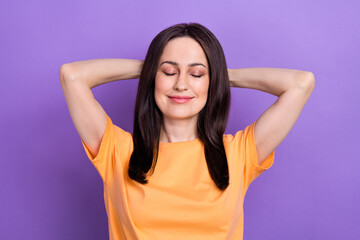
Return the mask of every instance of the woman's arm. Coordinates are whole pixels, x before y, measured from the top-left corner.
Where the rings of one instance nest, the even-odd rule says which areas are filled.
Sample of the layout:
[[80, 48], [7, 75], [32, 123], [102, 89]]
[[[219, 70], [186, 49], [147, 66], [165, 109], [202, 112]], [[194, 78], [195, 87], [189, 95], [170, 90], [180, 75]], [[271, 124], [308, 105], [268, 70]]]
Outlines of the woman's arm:
[[139, 78], [143, 64], [143, 60], [121, 59], [95, 59], [91, 60], [79, 61], [65, 64], [61, 66], [60, 72], [63, 72], [70, 81], [82, 81], [86, 85], [91, 88], [95, 87], [102, 84], [117, 80], [134, 79]]
[[118, 59], [94, 59], [96, 60], [77, 61], [79, 62], [68, 63], [61, 66], [59, 76], [60, 81], [72, 120], [81, 138], [89, 149], [91, 154], [95, 156], [97, 155], [106, 126], [106, 115], [104, 110], [94, 97], [91, 90], [92, 88], [102, 84], [117, 80], [138, 78], [141, 72], [143, 61], [138, 60]]
[[315, 86], [315, 79], [313, 73], [305, 71], [276, 68], [244, 68], [240, 69], [228, 69], [231, 87], [250, 88], [266, 92], [278, 96], [276, 102], [271, 106], [257, 119], [254, 131], [259, 164], [261, 164], [266, 158], [282, 141], [288, 134], [298, 118], [303, 108], [310, 96]]

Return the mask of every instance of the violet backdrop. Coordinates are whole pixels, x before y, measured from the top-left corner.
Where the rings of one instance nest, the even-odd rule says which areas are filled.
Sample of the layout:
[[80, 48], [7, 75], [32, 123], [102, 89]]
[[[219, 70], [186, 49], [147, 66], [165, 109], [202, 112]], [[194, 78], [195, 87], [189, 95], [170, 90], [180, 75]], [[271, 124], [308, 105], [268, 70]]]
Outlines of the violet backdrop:
[[[206, 26], [217, 36], [223, 47], [229, 68], [254, 67], [273, 67], [306, 70], [314, 73], [316, 80], [314, 91], [292, 131], [276, 150], [274, 165], [253, 182], [245, 198], [244, 211], [245, 215], [244, 236], [245, 240], [282, 239], [360, 239], [360, 161], [356, 153], [360, 146], [360, 106], [359, 82], [360, 70], [360, 1], [263, 0], [183, 1], [56, 0], [10, 1], [0, 1], [0, 91], [1, 127], [0, 154], [1, 158], [0, 177], [0, 239], [8, 240], [19, 239], [108, 239], [108, 233], [101, 178], [83, 150], [80, 139], [70, 117], [58, 78], [59, 69], [62, 63], [97, 58], [125, 58], [144, 59], [148, 46], [155, 35], [167, 26], [182, 22], [198, 22]], [[138, 80], [116, 81], [94, 88], [93, 93], [115, 124], [128, 131], [132, 131], [133, 111]], [[234, 133], [255, 121], [277, 98], [268, 94], [248, 89], [232, 89], [232, 104], [227, 133]]]

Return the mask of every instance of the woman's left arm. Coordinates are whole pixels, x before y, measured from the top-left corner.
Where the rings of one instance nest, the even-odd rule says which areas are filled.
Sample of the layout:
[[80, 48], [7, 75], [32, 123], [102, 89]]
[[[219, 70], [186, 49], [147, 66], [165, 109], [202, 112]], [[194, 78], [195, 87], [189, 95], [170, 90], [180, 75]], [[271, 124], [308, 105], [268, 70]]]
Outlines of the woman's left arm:
[[256, 89], [262, 91], [278, 96], [276, 102], [265, 111], [257, 120], [255, 125], [254, 134], [259, 164], [261, 164], [266, 158], [282, 141], [288, 134], [298, 118], [303, 108], [310, 96], [315, 86], [315, 79], [313, 73], [305, 71], [277, 68], [243, 68], [239, 69], [228, 69], [230, 82], [230, 86], [235, 87]]

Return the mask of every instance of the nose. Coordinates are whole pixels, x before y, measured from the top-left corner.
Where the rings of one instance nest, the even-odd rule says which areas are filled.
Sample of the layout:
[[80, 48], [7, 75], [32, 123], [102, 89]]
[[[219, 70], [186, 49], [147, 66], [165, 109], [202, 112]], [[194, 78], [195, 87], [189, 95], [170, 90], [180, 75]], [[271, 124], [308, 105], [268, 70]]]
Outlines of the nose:
[[177, 91], [184, 91], [188, 90], [187, 81], [186, 77], [187, 77], [185, 73], [180, 73], [177, 78], [174, 84], [173, 89]]

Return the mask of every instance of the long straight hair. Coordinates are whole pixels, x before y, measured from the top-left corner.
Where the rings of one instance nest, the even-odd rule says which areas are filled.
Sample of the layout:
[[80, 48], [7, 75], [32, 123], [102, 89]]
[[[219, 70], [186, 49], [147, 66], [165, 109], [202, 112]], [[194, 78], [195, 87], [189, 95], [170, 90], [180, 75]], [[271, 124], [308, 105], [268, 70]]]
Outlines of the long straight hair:
[[159, 60], [166, 45], [170, 40], [180, 37], [190, 37], [197, 41], [205, 52], [209, 66], [209, 70], [210, 82], [208, 92], [208, 98], [204, 107], [199, 113], [197, 121], [197, 134], [204, 146], [204, 151], [209, 173], [217, 187], [221, 190], [225, 190], [229, 184], [229, 173], [227, 159], [223, 142], [223, 135], [227, 124], [230, 105], [230, 86], [226, 62], [222, 47], [217, 39], [208, 29], [201, 25], [196, 23], [187, 24], [183, 23], [172, 26], [162, 31], [154, 38], [149, 47], [140, 76], [136, 100], [134, 119], [133, 136], [134, 149], [130, 159], [128, 173], [130, 178], [140, 183], [144, 184], [148, 182], [147, 177], [153, 173], [155, 168], [158, 156], [160, 131], [162, 123], [162, 114], [155, 101], [154, 93], [155, 87], [155, 78], [158, 67]]

